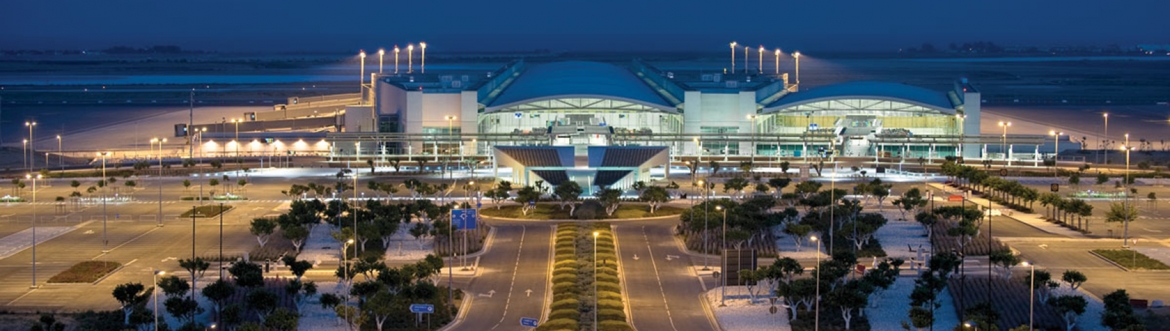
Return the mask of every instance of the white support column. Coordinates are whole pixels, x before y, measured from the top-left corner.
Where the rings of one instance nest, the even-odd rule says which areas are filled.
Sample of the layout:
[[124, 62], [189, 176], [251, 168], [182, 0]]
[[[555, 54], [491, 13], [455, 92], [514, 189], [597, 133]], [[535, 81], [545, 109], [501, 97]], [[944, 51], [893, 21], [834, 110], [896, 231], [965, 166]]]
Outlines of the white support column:
[[987, 149], [988, 144], [982, 144], [982, 151], [981, 158], [984, 159], [990, 159]]
[[1011, 166], [1012, 162], [1013, 155], [1012, 151], [1013, 149], [1013, 145], [1011, 144], [1008, 145], [1008, 150], [1006, 151], [1007, 159], [1007, 166]]

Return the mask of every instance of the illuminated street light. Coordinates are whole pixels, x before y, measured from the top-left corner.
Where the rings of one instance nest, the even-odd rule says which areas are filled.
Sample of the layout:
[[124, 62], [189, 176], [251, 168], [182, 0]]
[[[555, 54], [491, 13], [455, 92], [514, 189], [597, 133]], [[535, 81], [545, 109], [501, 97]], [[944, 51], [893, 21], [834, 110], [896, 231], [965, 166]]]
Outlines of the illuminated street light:
[[424, 42], [420, 42], [421, 54], [421, 60], [420, 69], [421, 73], [425, 73], [425, 51], [428, 45]]
[[759, 57], [758, 62], [758, 71], [761, 75], [763, 72], [762, 62], [764, 51], [765, 53], [765, 49], [761, 44], [758, 48]]
[[395, 45], [393, 50], [394, 52], [394, 74], [398, 74], [400, 48], [396, 45]]
[[749, 52], [749, 47], [745, 45], [744, 50], [744, 57], [745, 55], [744, 66], [745, 74], [748, 74], [749, 64], [748, 60]]
[[35, 168], [35, 141], [33, 131], [38, 122], [33, 121], [29, 122], [26, 122], [25, 125], [29, 130], [28, 143], [28, 162], [27, 166], [30, 171]]
[[1049, 135], [1053, 136], [1055, 145], [1053, 160], [1054, 172], [1054, 178], [1057, 172], [1056, 170], [1058, 162], [1059, 151], [1059, 146], [1060, 136], [1064, 135], [1064, 132], [1058, 132], [1054, 130], [1050, 130]]
[[1026, 261], [1025, 261], [1020, 264], [1027, 267], [1030, 267], [1030, 275], [1031, 273], [1030, 282], [1030, 289], [1029, 320], [1028, 326], [1030, 331], [1033, 330], [1034, 311], [1035, 289], [1035, 265]]
[[[153, 316], [154, 314], [154, 330], [158, 330], [158, 306], [157, 293], [160, 292], [156, 290], [152, 290], [152, 294], [154, 303]], [[154, 284], [157, 288], [158, 282], [158, 276], [165, 275], [165, 271], [159, 270], [155, 270], [153, 273]]]
[[360, 67], [359, 86], [360, 90], [358, 91], [364, 94], [364, 66], [366, 55], [365, 51], [360, 51], [359, 55], [360, 59]]
[[[1107, 142], [1109, 138], [1108, 137], [1108, 120], [1109, 116], [1108, 112], [1103, 114], [1104, 122], [1104, 137], [1099, 144], [1102, 144], [1102, 142]], [[1107, 147], [1105, 148], [1098, 148], [1103, 150], [1105, 162], [1108, 163], [1108, 151], [1107, 144], [1103, 144]]]
[[815, 307], [814, 330], [819, 331], [819, 322], [820, 284], [820, 267], [821, 245], [821, 241], [815, 236], [811, 236], [810, 241], [817, 243], [816, 258], [816, 269], [815, 267], [816, 274], [814, 277], [816, 280]]
[[718, 204], [715, 209], [722, 212], [723, 220], [722, 233], [723, 231], [721, 250], [722, 256], [721, 260], [723, 264], [720, 270], [722, 279], [720, 281], [721, 285], [721, 302], [720, 307], [726, 307], [725, 300], [726, 299], [725, 290], [728, 285], [726, 281], [729, 277], [726, 275], [727, 269], [727, 260], [728, 254], [726, 251], [726, 217], [727, 209]]
[[781, 50], [777, 48], [774, 52], [775, 66], [775, 72], [778, 76], [780, 74], [779, 63], [779, 59], [781, 54]]
[[730, 43], [731, 53], [731, 72], [734, 72], [736, 67], [735, 62], [735, 48], [737, 44], [737, 43], [733, 41], [733, 42]]
[[408, 44], [407, 48], [408, 52], [408, 73], [412, 73], [413, 71], [413, 64], [412, 60], [414, 45], [412, 44]]
[[26, 174], [25, 178], [32, 180], [32, 212], [33, 216], [32, 233], [32, 283], [30, 288], [34, 289], [37, 288], [36, 275], [36, 248], [37, 244], [36, 229], [37, 225], [36, 202], [36, 186], [37, 180], [41, 179], [43, 175], [37, 174], [35, 177], [30, 174]]
[[1012, 126], [1012, 123], [1010, 122], [999, 121], [997, 125], [1002, 128], [1001, 143], [1001, 151], [1004, 155], [1004, 160], [1010, 162], [1008, 159], [1010, 153], [1007, 151], [1006, 136], [1007, 129]]
[[800, 82], [799, 77], [800, 72], [799, 68], [801, 53], [797, 51], [793, 53], [793, 56], [795, 60], [795, 81], [798, 86]]
[[379, 74], [383, 73], [383, 59], [385, 54], [385, 50], [383, 49], [379, 49], [378, 53], [379, 57]]

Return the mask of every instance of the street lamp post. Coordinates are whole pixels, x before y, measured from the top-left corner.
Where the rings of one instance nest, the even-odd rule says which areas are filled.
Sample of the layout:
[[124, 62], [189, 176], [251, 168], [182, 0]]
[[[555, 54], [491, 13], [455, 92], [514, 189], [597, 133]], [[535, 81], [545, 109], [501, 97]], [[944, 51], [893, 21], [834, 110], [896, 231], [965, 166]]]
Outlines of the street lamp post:
[[[444, 116], [444, 119], [449, 122], [448, 131], [448, 136], [454, 141], [453, 126], [453, 121], [459, 118], [457, 116], [451, 115], [449, 116]], [[449, 172], [449, 166], [447, 161], [450, 159], [450, 155], [445, 159], [443, 167], [443, 171]], [[450, 147], [450, 142], [448, 142], [448, 150]], [[453, 173], [452, 176], [453, 178]]]
[[1007, 151], [1006, 136], [1007, 129], [1013, 124], [1009, 121], [1010, 122], [999, 121], [998, 126], [1002, 128], [1001, 141], [1001, 151], [1004, 155], [1004, 159], [1006, 162], [1010, 162], [1009, 157], [1009, 152]]
[[28, 139], [23, 139], [22, 142], [22, 156], [23, 160], [22, 167], [26, 170], [30, 170], [30, 168], [28, 164], [28, 158], [29, 160], [28, 153]]
[[394, 54], [394, 73], [397, 74], [399, 73], [399, 68], [398, 70], [399, 64], [398, 65], [399, 61], [400, 48], [396, 45], [395, 45], [393, 50]]
[[366, 54], [364, 50], [359, 52], [360, 62], [359, 85], [359, 91], [364, 99], [365, 88], [364, 83], [364, 66], [365, 62]]
[[593, 323], [593, 330], [596, 331], [598, 322], [597, 318], [598, 314], [597, 312], [598, 300], [597, 293], [598, 295], [597, 286], [597, 265], [596, 261], [597, 253], [597, 243], [599, 235], [599, 231], [593, 231], [593, 236], [594, 240], [593, 242], [594, 246], [593, 259], [593, 277], [594, 292]]
[[[240, 119], [234, 119], [233, 117], [232, 121], [235, 125], [235, 139], [233, 142], [235, 145], [235, 152], [237, 160], [238, 161], [240, 155], [239, 154], [239, 144], [240, 146], [239, 137], [239, 124], [244, 120]], [[161, 151], [161, 145], [160, 147], [160, 153]]]
[[28, 170], [31, 171], [35, 168], [35, 141], [33, 131], [38, 122], [33, 121], [24, 123], [29, 130], [28, 146], [28, 158], [29, 162], [28, 166]]
[[428, 45], [424, 42], [420, 42], [421, 55], [421, 59], [420, 68], [421, 73], [425, 73], [425, 51]]
[[[59, 166], [62, 171], [64, 170], [63, 164], [62, 143], [62, 137], [58, 134], [56, 137], [58, 141], [58, 152]], [[46, 164], [46, 167], [48, 167], [48, 164]]]
[[[153, 312], [154, 330], [158, 330], [158, 306], [157, 293], [160, 292], [156, 289], [152, 291], [152, 298], [154, 307]], [[165, 271], [159, 270], [153, 270], [153, 279], [154, 285], [157, 289], [158, 283], [157, 277], [161, 275], [165, 275]]]
[[102, 157], [102, 176], [101, 181], [102, 185], [102, 201], [103, 223], [103, 248], [102, 253], [108, 253], [107, 244], [108, 246], [107, 225], [108, 220], [107, 207], [107, 201], [108, 199], [106, 195], [108, 184], [106, 174], [106, 164], [107, 156], [109, 156], [110, 152], [101, 152], [97, 154]]
[[[1104, 122], [1104, 134], [1103, 141], [1107, 142], [1109, 138], [1108, 131], [1108, 120], [1109, 116], [1108, 112], [1103, 114]], [[1107, 147], [1105, 148], [1100, 148], [1103, 150], [1105, 162], [1107, 164], [1109, 163], [1108, 154], [1108, 149]]]
[[1055, 147], [1053, 157], [1054, 177], [1058, 176], [1057, 175], [1058, 161], [1059, 152], [1060, 152], [1059, 148], [1059, 144], [1060, 136], [1064, 134], [1063, 132], [1058, 132], [1054, 130], [1050, 130], [1049, 135], [1053, 136], [1054, 138]]
[[763, 68], [762, 63], [763, 55], [765, 51], [765, 49], [761, 44], [758, 48], [758, 67], [757, 69], [760, 74], [764, 73], [763, 72]]
[[383, 73], [383, 61], [385, 53], [385, 49], [379, 49], [378, 53], [379, 57], [379, 74]]
[[1021, 263], [1024, 266], [1030, 267], [1030, 292], [1029, 299], [1030, 297], [1029, 310], [1029, 331], [1033, 330], [1034, 310], [1035, 292], [1035, 265], [1029, 262], [1025, 261]]
[[815, 305], [814, 330], [819, 331], [819, 319], [820, 287], [820, 276], [819, 278], [820, 270], [821, 242], [816, 236], [811, 236], [810, 240], [817, 243], [816, 260], [816, 275], [814, 276], [816, 280]]
[[723, 220], [722, 233], [723, 231], [721, 250], [722, 255], [721, 259], [722, 263], [721, 272], [721, 303], [720, 307], [726, 307], [725, 301], [726, 297], [725, 292], [728, 285], [726, 281], [729, 276], [726, 274], [727, 270], [727, 259], [728, 255], [726, 251], [726, 209], [721, 206], [716, 206], [716, 211], [722, 211]]
[[414, 45], [412, 44], [408, 44], [407, 48], [408, 52], [408, 69], [407, 73], [412, 73], [413, 71], [413, 53]]
[[793, 56], [795, 60], [795, 81], [798, 86], [800, 82], [799, 77], [800, 70], [799, 72], [799, 66], [801, 54], [799, 51], [793, 53]]
[[751, 122], [750, 130], [751, 134], [751, 141], [749, 154], [750, 156], [750, 162], [754, 163], [754, 157], [756, 153], [756, 138], [754, 128], [755, 130], [755, 121], [758, 116], [754, 114], [750, 114], [752, 115], [747, 115], [747, 117]]
[[702, 270], [710, 270], [708, 262], [709, 254], [709, 247], [707, 234], [709, 231], [708, 223], [709, 217], [709, 201], [707, 192], [707, 183], [702, 180], [697, 181], [702, 188], [704, 211], [703, 243], [704, 247], [703, 256], [704, 254], [704, 266]]
[[36, 203], [36, 184], [37, 180], [43, 178], [40, 174], [33, 176], [30, 174], [26, 174], [26, 179], [31, 179], [32, 183], [32, 212], [33, 216], [32, 239], [32, 283], [30, 288], [34, 289], [37, 288], [36, 275], [36, 248], [37, 244], [36, 229], [37, 222]]
[[735, 63], [735, 49], [737, 44], [734, 40], [730, 43], [731, 53], [731, 72], [734, 73], [735, 71], [736, 64]]
[[[348, 256], [346, 252], [349, 246], [354, 244], [355, 240], [353, 238], [349, 238], [343, 246], [342, 257], [345, 263], [343, 267], [345, 272], [343, 276], [345, 276], [350, 284], [349, 285], [352, 289], [352, 280], [353, 282], [349, 268], [349, 263]], [[351, 330], [352, 326], [348, 317], [350, 312], [349, 305], [349, 301], [351, 300], [350, 291], [346, 291], [346, 297], [344, 313], [347, 326], [347, 330]], [[356, 228], [354, 234], [356, 238]], [[356, 256], [356, 248], [355, 250], [355, 258]]]
[[158, 187], [158, 222], [157, 227], [163, 227], [162, 216], [162, 190], [163, 182], [162, 178], [163, 174], [163, 165], [162, 158], [163, 144], [167, 141], [166, 137], [161, 139], [155, 138], [150, 141], [153, 148], [153, 143], [157, 142], [159, 145], [158, 159], [159, 163], [159, 176], [156, 184]]
[[745, 75], [748, 74], [749, 64], [750, 63], [748, 58], [749, 54], [749, 51], [750, 47], [745, 45], [744, 50], [744, 54], [745, 58], [744, 63], [744, 69]]
[[1128, 190], [1130, 186], [1129, 178], [1130, 164], [1130, 152], [1133, 148], [1126, 146], [1122, 147], [1126, 154], [1126, 170], [1124, 179], [1126, 191], [1124, 192], [1125, 196], [1125, 201], [1123, 209], [1125, 210], [1125, 220], [1123, 238], [1123, 247], [1129, 248], [1128, 239], [1128, 226], [1130, 221], [1129, 200], [1129, 196], [1130, 192]]
[[781, 50], [777, 48], [774, 52], [775, 66], [775, 72], [778, 76], [780, 74], [779, 63], [779, 59], [781, 54]]

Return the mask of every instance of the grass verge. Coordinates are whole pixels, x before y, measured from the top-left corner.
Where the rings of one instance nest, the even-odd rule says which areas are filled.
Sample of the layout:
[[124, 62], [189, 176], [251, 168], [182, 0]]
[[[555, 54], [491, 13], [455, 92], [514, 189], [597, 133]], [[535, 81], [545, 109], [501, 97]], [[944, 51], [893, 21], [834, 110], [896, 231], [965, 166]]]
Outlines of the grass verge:
[[[578, 219], [577, 215], [570, 216], [568, 206], [563, 211], [557, 204], [537, 204], [536, 209], [528, 211], [527, 216], [523, 213], [520, 206], [516, 205], [500, 206], [499, 209], [492, 207], [480, 209], [480, 213], [486, 216], [522, 219], [549, 220]], [[649, 205], [633, 204], [624, 204], [619, 206], [612, 216], [606, 216], [603, 211], [595, 214], [598, 219], [620, 219], [678, 215], [686, 209], [669, 206], [659, 206], [654, 213], [649, 213]], [[579, 207], [577, 211], [579, 212], [583, 209]]]
[[222, 205], [224, 206], [216, 205], [208, 205], [204, 206], [200, 206], [196, 207], [192, 210], [188, 210], [182, 213], [180, 217], [192, 217], [193, 212], [195, 217], [213, 217], [218, 215], [231, 209], [233, 206]]
[[84, 261], [76, 264], [68, 269], [53, 276], [48, 280], [48, 283], [92, 283], [103, 277], [121, 266], [119, 262], [105, 261]]
[[1170, 266], [1165, 264], [1160, 261], [1151, 258], [1134, 250], [1124, 250], [1120, 249], [1114, 250], [1098, 249], [1091, 251], [1098, 255], [1130, 270], [1137, 270], [1141, 269], [1148, 270], [1170, 270]]

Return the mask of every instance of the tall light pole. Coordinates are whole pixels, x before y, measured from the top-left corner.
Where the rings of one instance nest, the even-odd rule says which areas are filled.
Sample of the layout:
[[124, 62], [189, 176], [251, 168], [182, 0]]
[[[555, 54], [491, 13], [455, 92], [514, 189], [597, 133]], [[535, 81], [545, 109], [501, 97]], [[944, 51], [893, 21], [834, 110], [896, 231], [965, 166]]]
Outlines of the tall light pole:
[[744, 49], [744, 54], [745, 58], [744, 63], [744, 70], [745, 74], [748, 74], [749, 64], [750, 63], [748, 58], [749, 54], [749, 48], [751, 47], [745, 46]]
[[393, 49], [394, 55], [394, 73], [397, 74], [399, 73], [399, 59], [400, 49], [396, 44]]
[[103, 223], [103, 247], [102, 254], [110, 252], [107, 248], [108, 244], [107, 227], [108, 218], [107, 209], [107, 201], [108, 199], [106, 195], [108, 184], [106, 174], [106, 164], [107, 156], [109, 156], [110, 152], [99, 152], [98, 154], [102, 159], [102, 176], [101, 181], [102, 185], [102, 201]]
[[428, 45], [424, 42], [420, 42], [420, 48], [421, 58], [420, 69], [421, 73], [425, 73], [425, 51]]
[[[453, 124], [454, 120], [458, 119], [458, 116], [450, 115], [448, 116], [444, 116], [444, 119], [449, 122], [448, 132], [448, 136], [454, 141]], [[451, 158], [449, 155], [445, 160], [443, 168], [443, 171], [449, 171], [448, 167], [449, 167], [447, 160]], [[451, 142], [448, 142], [448, 150], [450, 147]]]
[[36, 184], [37, 180], [43, 178], [40, 174], [33, 176], [30, 174], [26, 174], [26, 179], [31, 179], [32, 183], [32, 212], [33, 216], [32, 239], [32, 281], [30, 288], [34, 289], [37, 288], [36, 275], [36, 248], [37, 244], [36, 229], [37, 222], [36, 203]]
[[780, 74], [779, 61], [780, 56], [781, 54], [781, 50], [777, 48], [774, 52], [775, 66], [775, 72], [778, 76]]
[[597, 265], [596, 261], [597, 253], [597, 243], [599, 235], [599, 231], [593, 231], [593, 237], [594, 239], [593, 244], [594, 248], [593, 257], [593, 277], [594, 292], [593, 323], [593, 330], [596, 331], [598, 322], [597, 317], [598, 295], [597, 286]]
[[359, 85], [359, 91], [364, 99], [365, 88], [364, 83], [364, 66], [365, 62], [366, 54], [364, 50], [359, 52], [360, 62]]
[[[64, 170], [63, 164], [62, 143], [62, 137], [59, 135], [57, 135], [56, 138], [58, 141], [58, 152], [59, 166], [62, 171]], [[46, 164], [46, 167], [48, 167], [48, 164]]]
[[[240, 119], [236, 119], [234, 117], [231, 121], [235, 126], [235, 139], [233, 142], [235, 145], [235, 153], [238, 162], [239, 156], [239, 144], [240, 146], [239, 137], [239, 124], [244, 120]], [[160, 146], [160, 154], [161, 152], [161, 144]], [[161, 162], [160, 165], [161, 167]]]
[[193, 103], [194, 89], [191, 89], [189, 96], [189, 121], [188, 125], [186, 129], [187, 143], [189, 148], [189, 152], [188, 159], [194, 159], [193, 154], [194, 146], [193, 113]]
[[[353, 238], [349, 238], [343, 246], [342, 257], [345, 263], [343, 267], [345, 272], [344, 277], [345, 275], [349, 283], [350, 288], [352, 288], [352, 278], [350, 275], [348, 255], [346, 252], [349, 246], [354, 244], [355, 240]], [[344, 316], [347, 326], [347, 330], [351, 330], [352, 326], [349, 319], [349, 301], [351, 300], [350, 293], [352, 291], [346, 291], [345, 311]], [[356, 228], [354, 234], [356, 239]], [[356, 256], [356, 248], [355, 250], [355, 258]]]
[[378, 53], [379, 57], [379, 74], [383, 74], [383, 62], [385, 53], [385, 49], [379, 49]]
[[414, 45], [412, 44], [408, 44], [407, 48], [408, 52], [408, 69], [407, 73], [412, 73], [413, 71], [413, 53]]
[[811, 236], [810, 240], [817, 243], [816, 258], [816, 275], [814, 276], [816, 280], [815, 305], [814, 330], [819, 331], [819, 313], [820, 293], [819, 289], [820, 277], [819, 278], [820, 270], [821, 242], [816, 236]]
[[800, 51], [797, 51], [797, 53], [792, 53], [792, 58], [796, 58], [797, 66], [797, 85], [800, 85]]
[[26, 122], [25, 125], [29, 129], [28, 148], [28, 163], [28, 170], [31, 171], [35, 168], [35, 141], [33, 133], [34, 127], [38, 124], [34, 121]]
[[758, 48], [759, 57], [758, 62], [758, 67], [757, 69], [760, 74], [764, 73], [763, 72], [763, 68], [762, 63], [763, 55], [765, 51], [765, 49], [761, 44]]
[[720, 307], [726, 307], [725, 300], [725, 290], [728, 285], [726, 280], [730, 277], [726, 274], [727, 270], [727, 259], [728, 255], [726, 251], [726, 209], [721, 206], [716, 206], [716, 210], [722, 212], [723, 220], [722, 233], [723, 231], [721, 250], [722, 255], [721, 259], [722, 263], [721, 272], [721, 303]]
[[737, 44], [734, 40], [730, 43], [731, 53], [731, 72], [734, 73], [735, 71], [736, 64], [735, 63], [735, 49]]
[[29, 143], [28, 139], [23, 139], [22, 142], [22, 156], [23, 160], [22, 167], [26, 170], [30, 170], [29, 164], [28, 161], [29, 158], [28, 153], [28, 143]]
[[1130, 186], [1129, 178], [1130, 164], [1130, 151], [1134, 148], [1127, 146], [1122, 147], [1126, 154], [1126, 170], [1124, 179], [1126, 191], [1124, 192], [1125, 196], [1125, 201], [1123, 209], [1125, 210], [1125, 219], [1123, 239], [1123, 247], [1128, 248], [1128, 225], [1130, 221], [1129, 191], [1128, 190]]
[[1006, 136], [1007, 129], [1013, 124], [1009, 121], [1008, 122], [1000, 121], [996, 124], [1002, 129], [1001, 140], [1001, 152], [1003, 153], [1005, 161], [1008, 161], [1009, 156], [1009, 152], [1007, 151]]
[[702, 180], [697, 181], [701, 187], [702, 185], [704, 204], [704, 217], [703, 240], [704, 249], [703, 253], [704, 259], [704, 266], [702, 270], [710, 270], [708, 262], [709, 254], [709, 247], [707, 234], [709, 229], [708, 227], [709, 213], [709, 208], [707, 192], [707, 183]]
[[1025, 261], [1021, 263], [1024, 266], [1030, 267], [1030, 292], [1029, 299], [1030, 297], [1029, 310], [1029, 321], [1028, 325], [1030, 331], [1033, 330], [1034, 310], [1035, 292], [1035, 265], [1029, 262]]
[[1053, 160], [1054, 172], [1054, 177], [1058, 176], [1057, 175], [1058, 161], [1059, 152], [1060, 152], [1059, 148], [1059, 144], [1060, 136], [1065, 134], [1062, 132], [1058, 132], [1054, 130], [1050, 130], [1049, 135], [1054, 137], [1054, 143], [1055, 143]]
[[158, 187], [158, 222], [157, 227], [163, 227], [162, 218], [162, 189], [163, 183], [162, 176], [163, 169], [162, 156], [163, 144], [168, 140], [165, 138], [160, 139], [156, 138], [152, 138], [150, 142], [153, 150], [153, 144], [157, 142], [159, 145], [158, 162], [159, 160], [159, 176], [156, 184]]
[[754, 163], [754, 157], [756, 153], [756, 143], [755, 130], [754, 132], [755, 126], [755, 121], [758, 115], [752, 114], [751, 115], [747, 115], [747, 117], [751, 122], [750, 130], [751, 134], [751, 141], [749, 154], [750, 156], [750, 162]]
[[[1104, 133], [1103, 142], [1107, 142], [1109, 137], [1108, 136], [1108, 120], [1109, 116], [1108, 112], [1103, 114], [1104, 122]], [[1103, 150], [1105, 162], [1107, 164], [1109, 163], [1108, 154], [1108, 147], [1104, 148], [1100, 148]], [[1105, 143], [1106, 147], [1109, 144]]]
[[[158, 330], [158, 306], [157, 293], [160, 291], [156, 290], [152, 290], [152, 298], [154, 307], [153, 312], [154, 318], [154, 330]], [[157, 280], [160, 275], [165, 275], [165, 271], [159, 270], [153, 270], [153, 279], [154, 287], [158, 287], [158, 280]]]

